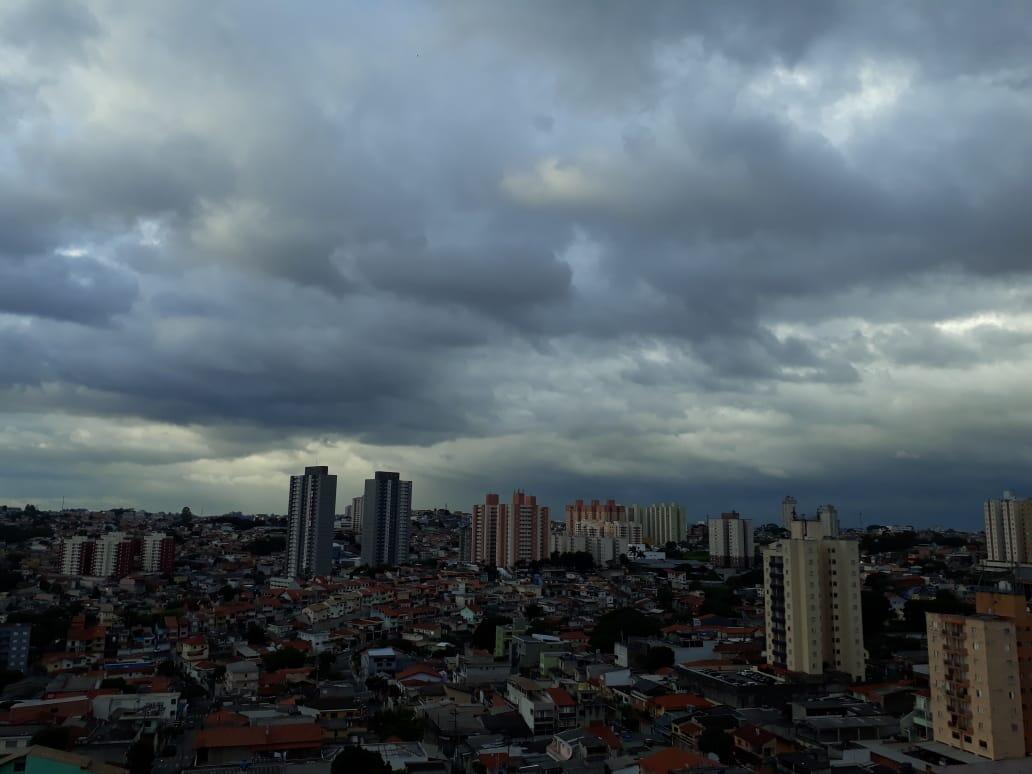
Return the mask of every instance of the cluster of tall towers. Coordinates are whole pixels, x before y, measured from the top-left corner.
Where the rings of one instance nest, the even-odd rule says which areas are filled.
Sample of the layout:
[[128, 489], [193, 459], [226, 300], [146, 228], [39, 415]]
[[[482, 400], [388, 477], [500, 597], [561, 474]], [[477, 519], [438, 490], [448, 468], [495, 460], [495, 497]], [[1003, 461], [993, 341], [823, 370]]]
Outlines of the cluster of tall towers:
[[[308, 466], [303, 474], [291, 477], [288, 509], [287, 574], [294, 579], [329, 574], [331, 570], [337, 483], [337, 476], [329, 474], [327, 466]], [[401, 480], [398, 472], [377, 471], [372, 479], [365, 480], [364, 495], [352, 501], [353, 517], [357, 505], [360, 528], [363, 564], [375, 566], [399, 564], [407, 558], [411, 517], [412, 482]]]

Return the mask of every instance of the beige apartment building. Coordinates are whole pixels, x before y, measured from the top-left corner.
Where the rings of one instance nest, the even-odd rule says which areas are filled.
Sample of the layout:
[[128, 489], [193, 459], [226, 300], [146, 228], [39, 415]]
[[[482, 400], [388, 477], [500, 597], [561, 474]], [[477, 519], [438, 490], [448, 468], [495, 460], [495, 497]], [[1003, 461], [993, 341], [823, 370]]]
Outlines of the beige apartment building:
[[1022, 757], [1032, 749], [1032, 692], [1032, 617], [1023, 594], [1004, 592], [979, 592], [976, 596], [976, 616], [928, 614], [929, 671], [933, 734], [936, 741], [995, 760]]
[[791, 521], [792, 538], [778, 541], [763, 549], [763, 556], [768, 663], [794, 672], [815, 675], [830, 671], [844, 672], [859, 680], [865, 679], [866, 667], [860, 599], [859, 551], [857, 541], [825, 536], [825, 526], [818, 521]]
[[1032, 499], [1018, 498], [1006, 491], [1001, 500], [990, 499], [984, 502], [984, 522], [986, 538], [987, 556], [990, 561], [1012, 563], [1032, 563]]

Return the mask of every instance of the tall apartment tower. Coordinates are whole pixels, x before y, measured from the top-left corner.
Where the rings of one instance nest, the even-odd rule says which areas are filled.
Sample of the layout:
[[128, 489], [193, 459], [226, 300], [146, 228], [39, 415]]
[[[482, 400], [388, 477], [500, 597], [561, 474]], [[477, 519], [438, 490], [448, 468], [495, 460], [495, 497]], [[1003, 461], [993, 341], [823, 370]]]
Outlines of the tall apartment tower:
[[486, 494], [485, 503], [474, 505], [471, 527], [473, 561], [501, 567], [511, 567], [521, 561], [532, 561], [546, 559], [549, 555], [550, 516], [548, 508], [537, 504], [536, 497], [518, 490], [513, 493], [511, 504], [502, 503], [498, 494]]
[[711, 562], [717, 567], [747, 568], [751, 565], [754, 552], [752, 521], [741, 519], [737, 512], [722, 513], [720, 517], [708, 519], [709, 549]]
[[797, 511], [797, 507], [798, 503], [796, 499], [790, 495], [786, 495], [782, 501], [781, 506], [781, 525], [786, 529], [791, 529], [791, 522], [796, 519]]
[[988, 559], [994, 561], [1013, 563], [1032, 563], [1032, 499], [1018, 499], [1008, 491], [1001, 500], [987, 500], [984, 504], [984, 517]]
[[645, 506], [632, 505], [627, 508], [627, 520], [641, 524], [643, 540], [651, 545], [662, 546], [669, 542], [679, 543], [687, 538], [687, 521], [685, 511], [680, 505], [672, 503], [661, 503]]
[[838, 514], [836, 507], [830, 504], [818, 506], [817, 513], [817, 519], [824, 527], [824, 534], [829, 537], [838, 537], [840, 533]]
[[362, 535], [363, 513], [363, 508], [364, 496], [352, 497], [351, 516], [352, 532], [357, 535]]
[[866, 668], [860, 601], [860, 575], [858, 542], [825, 536], [823, 526], [819, 521], [791, 521], [792, 538], [777, 541], [763, 550], [768, 663], [796, 672], [815, 675], [831, 669], [847, 673], [857, 680], [864, 680]]
[[169, 573], [174, 569], [175, 551], [174, 539], [170, 536], [159, 532], [155, 532], [144, 536], [142, 542], [142, 554], [141, 569], [148, 573]]
[[975, 616], [967, 616], [927, 613], [930, 700], [934, 741], [995, 760], [1022, 757], [1032, 750], [1032, 619], [1023, 593], [977, 592]]
[[83, 536], [73, 536], [62, 540], [61, 566], [63, 575], [82, 576], [89, 576], [93, 574], [94, 560], [96, 549], [96, 540]]
[[627, 520], [625, 507], [611, 499], [603, 503], [598, 500], [592, 500], [589, 504], [580, 499], [566, 506], [565, 510], [567, 534], [572, 535], [576, 532], [577, 524], [582, 521], [595, 522], [614, 522]]
[[300, 579], [329, 574], [332, 568], [332, 551], [337, 483], [337, 476], [328, 474], [327, 466], [307, 466], [303, 475], [291, 476], [288, 509], [287, 576]]
[[407, 560], [409, 549], [409, 536], [411, 521], [412, 481], [400, 481], [400, 475], [396, 472], [377, 471], [372, 479], [366, 479], [362, 508], [361, 556], [364, 564], [372, 566], [397, 565]]

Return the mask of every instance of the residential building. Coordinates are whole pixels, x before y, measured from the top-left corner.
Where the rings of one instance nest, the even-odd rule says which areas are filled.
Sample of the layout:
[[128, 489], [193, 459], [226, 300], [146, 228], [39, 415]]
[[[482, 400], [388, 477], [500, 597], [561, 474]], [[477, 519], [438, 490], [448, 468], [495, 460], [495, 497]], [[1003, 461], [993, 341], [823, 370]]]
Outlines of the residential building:
[[73, 536], [62, 540], [61, 557], [62, 574], [67, 575], [88, 576], [92, 574], [96, 545], [96, 540], [83, 536]]
[[838, 515], [836, 507], [831, 504], [826, 504], [818, 507], [817, 512], [817, 520], [824, 525], [824, 534], [828, 537], [837, 537], [840, 533]]
[[398, 472], [377, 471], [372, 479], [366, 479], [362, 508], [362, 562], [372, 566], [395, 565], [405, 562], [408, 558], [411, 515], [412, 481], [401, 481]]
[[20, 623], [18, 624], [8, 624], [0, 626], [0, 668], [12, 672], [28, 673], [28, 662], [31, 628], [30, 624]]
[[796, 520], [791, 522], [791, 538], [778, 540], [763, 550], [768, 663], [796, 672], [817, 675], [831, 669], [847, 673], [857, 680], [864, 679], [866, 668], [860, 601], [860, 577], [858, 542], [825, 536], [821, 522]]
[[351, 512], [351, 529], [354, 534], [358, 535], [362, 535], [363, 513], [363, 508], [364, 496], [352, 497]]
[[797, 513], [797, 507], [798, 503], [796, 499], [790, 495], [786, 495], [781, 504], [781, 525], [786, 529], [791, 529], [791, 522], [796, 519]]
[[592, 522], [583, 521], [576, 524], [576, 534], [593, 537], [619, 538], [629, 543], [639, 544], [643, 542], [643, 534], [642, 525], [636, 522], [625, 521], [609, 522]]
[[336, 475], [329, 475], [327, 466], [308, 466], [303, 475], [291, 476], [288, 509], [287, 575], [292, 578], [303, 578], [330, 573], [332, 566], [333, 527], [335, 515], [337, 480]]
[[603, 503], [598, 500], [592, 500], [589, 504], [580, 499], [565, 507], [565, 520], [568, 534], [572, 535], [576, 533], [577, 524], [584, 521], [591, 522], [614, 522], [627, 520], [626, 509], [611, 499]]
[[159, 532], [155, 532], [144, 536], [142, 542], [142, 558], [141, 569], [148, 573], [169, 573], [174, 569], [175, 557], [175, 543], [173, 537]]
[[1017, 498], [1008, 490], [1000, 500], [987, 500], [984, 504], [984, 516], [987, 552], [989, 561], [1013, 563], [1032, 563], [1032, 498]]
[[644, 542], [656, 546], [662, 546], [669, 542], [679, 543], [687, 538], [687, 517], [685, 511], [680, 505], [673, 503], [659, 503], [645, 506], [633, 505], [627, 509], [627, 520], [640, 524], [642, 528], [642, 538]]
[[736, 511], [722, 513], [720, 517], [708, 519], [710, 561], [717, 567], [746, 568], [751, 566], [754, 552], [752, 524], [750, 520], [742, 519]]
[[1032, 750], [1032, 711], [1026, 711], [1032, 704], [1032, 617], [1023, 593], [977, 592], [975, 616], [927, 613], [931, 720], [934, 740], [944, 744], [995, 760], [1021, 757]]
[[561, 533], [551, 535], [550, 540], [551, 553], [571, 553], [586, 552], [591, 554], [595, 565], [603, 566], [611, 562], [619, 560], [619, 556], [628, 554], [630, 544], [626, 539], [615, 537], [593, 536], [581, 533], [574, 535], [569, 535]]

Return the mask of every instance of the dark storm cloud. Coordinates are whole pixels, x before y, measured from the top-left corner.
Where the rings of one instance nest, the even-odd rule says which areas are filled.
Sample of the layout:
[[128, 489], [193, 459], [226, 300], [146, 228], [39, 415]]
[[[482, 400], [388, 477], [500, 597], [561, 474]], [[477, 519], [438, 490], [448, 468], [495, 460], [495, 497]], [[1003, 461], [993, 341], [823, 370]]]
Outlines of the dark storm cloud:
[[[226, 507], [279, 507], [277, 477], [321, 453], [351, 476], [374, 466], [409, 467], [427, 497], [472, 498], [487, 480], [539, 489], [543, 495], [697, 500], [707, 510], [726, 498], [756, 506], [792, 485], [873, 508], [906, 506], [960, 520], [971, 506], [946, 501], [1013, 484], [1020, 466], [999, 448], [1027, 428], [1032, 231], [1026, 211], [1032, 177], [1031, 25], [1024, 5], [873, 6], [850, 3], [645, 4], [547, 3], [285, 7], [275, 3], [182, 3], [160, 6], [31, 2], [0, 9], [0, 349], [4, 357], [0, 460], [11, 463], [2, 488], [40, 499], [74, 486], [95, 499], [129, 497], [156, 508], [176, 491], [223, 500], [205, 465], [224, 469], [249, 499]], [[950, 475], [949, 496], [920, 499], [938, 469]], [[75, 469], [47, 485], [47, 462]]]

